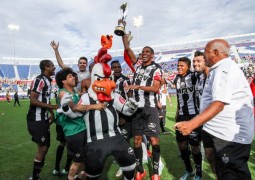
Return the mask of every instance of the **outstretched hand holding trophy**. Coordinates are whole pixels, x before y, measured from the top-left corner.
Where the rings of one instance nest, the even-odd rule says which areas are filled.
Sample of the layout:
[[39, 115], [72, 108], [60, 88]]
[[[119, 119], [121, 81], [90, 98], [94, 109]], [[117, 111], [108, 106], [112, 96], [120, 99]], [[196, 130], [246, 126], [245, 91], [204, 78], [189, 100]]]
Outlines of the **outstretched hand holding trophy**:
[[120, 10], [122, 10], [122, 15], [120, 19], [118, 21], [118, 26], [115, 27], [115, 29], [114, 33], [119, 36], [123, 36], [125, 33], [125, 24], [126, 26], [125, 20], [127, 16], [128, 10], [128, 6], [126, 2], [125, 4], [124, 4], [120, 6]]

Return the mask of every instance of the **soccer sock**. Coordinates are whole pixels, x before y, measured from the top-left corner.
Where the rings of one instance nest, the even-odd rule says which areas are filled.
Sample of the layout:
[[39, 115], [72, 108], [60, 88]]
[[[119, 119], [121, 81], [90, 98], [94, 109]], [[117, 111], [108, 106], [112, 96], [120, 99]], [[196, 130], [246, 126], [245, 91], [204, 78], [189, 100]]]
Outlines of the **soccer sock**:
[[202, 177], [202, 155], [200, 151], [198, 154], [193, 154], [192, 152], [193, 159], [195, 164], [196, 174], [198, 176]]
[[164, 118], [160, 118], [160, 125], [162, 132], [165, 132], [164, 124], [163, 119]]
[[137, 148], [134, 148], [134, 152], [136, 157], [136, 164], [137, 162], [136, 170], [141, 173], [145, 172], [144, 171], [142, 161], [143, 155], [142, 146], [141, 146]]
[[40, 162], [38, 162], [34, 161], [33, 174], [33, 180], [38, 180], [39, 178], [39, 173], [40, 173], [42, 168], [44, 164], [44, 161]]
[[182, 159], [183, 159], [186, 169], [189, 173], [193, 171], [192, 168], [190, 160], [190, 159], [189, 155], [190, 157], [190, 152], [188, 148], [187, 148], [183, 150], [180, 150]]
[[153, 174], [159, 174], [158, 170], [159, 166], [160, 152], [160, 146], [158, 145], [153, 145], [152, 148], [153, 163]]
[[150, 144], [149, 137], [146, 137], [147, 141], [147, 145], [146, 143], [147, 147], [147, 150], [150, 150]]
[[70, 168], [70, 166], [72, 162], [72, 158], [68, 155], [67, 156], [66, 165], [65, 166], [65, 170], [68, 172]]
[[55, 170], [60, 171], [60, 164], [62, 157], [64, 149], [64, 146], [59, 145], [56, 152], [55, 168]]

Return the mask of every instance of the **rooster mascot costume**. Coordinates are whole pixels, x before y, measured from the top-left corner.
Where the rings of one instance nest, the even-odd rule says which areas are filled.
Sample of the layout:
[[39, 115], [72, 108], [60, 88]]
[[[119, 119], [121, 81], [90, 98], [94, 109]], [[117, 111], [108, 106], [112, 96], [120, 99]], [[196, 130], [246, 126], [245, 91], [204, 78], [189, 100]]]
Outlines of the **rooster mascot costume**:
[[90, 110], [85, 112], [84, 119], [87, 129], [87, 140], [85, 156], [85, 171], [87, 175], [87, 179], [98, 179], [103, 170], [106, 159], [109, 155], [113, 155], [123, 171], [124, 179], [133, 179], [135, 171], [136, 163], [134, 152], [130, 145], [121, 134], [118, 125], [119, 118], [117, 113], [120, 112], [130, 117], [137, 109], [137, 102], [133, 99], [126, 100], [118, 94], [113, 92], [116, 86], [115, 82], [112, 79], [112, 72], [110, 67], [107, 63], [111, 60], [111, 56], [107, 52], [107, 48], [111, 47], [111, 42], [105, 42], [105, 40], [111, 41], [112, 36], [106, 36], [106, 39], [104, 36], [104, 44], [101, 37], [101, 43], [103, 47], [99, 50], [98, 55], [94, 58], [95, 64], [91, 73], [91, 84], [88, 90], [88, 93], [83, 94], [80, 101], [81, 105], [89, 105], [99, 103], [105, 103], [105, 109], [101, 110]]

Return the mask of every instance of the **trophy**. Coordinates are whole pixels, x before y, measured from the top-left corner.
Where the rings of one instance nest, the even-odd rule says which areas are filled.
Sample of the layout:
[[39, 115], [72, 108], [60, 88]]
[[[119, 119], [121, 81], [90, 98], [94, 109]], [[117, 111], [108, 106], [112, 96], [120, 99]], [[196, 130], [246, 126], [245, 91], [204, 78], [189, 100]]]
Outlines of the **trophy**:
[[122, 14], [121, 21], [118, 22], [118, 26], [115, 27], [115, 29], [114, 33], [119, 36], [124, 36], [125, 32], [125, 24], [123, 24], [123, 20], [124, 22], [127, 16], [128, 8], [128, 6], [126, 2], [125, 4], [124, 4], [120, 6], [120, 10], [122, 10]]

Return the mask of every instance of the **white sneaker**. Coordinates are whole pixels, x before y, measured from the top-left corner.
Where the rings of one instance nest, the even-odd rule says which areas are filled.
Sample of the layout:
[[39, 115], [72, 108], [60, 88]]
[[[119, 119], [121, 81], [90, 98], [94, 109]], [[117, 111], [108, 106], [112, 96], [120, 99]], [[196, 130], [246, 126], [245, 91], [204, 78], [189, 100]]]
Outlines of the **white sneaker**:
[[58, 176], [62, 173], [61, 172], [54, 169], [52, 173], [54, 176]]
[[61, 172], [61, 175], [67, 175], [68, 174], [68, 170], [67, 172], [64, 168]]
[[123, 172], [121, 168], [119, 167], [118, 171], [116, 173], [116, 177], [118, 177], [118, 178], [122, 176], [123, 174]]

